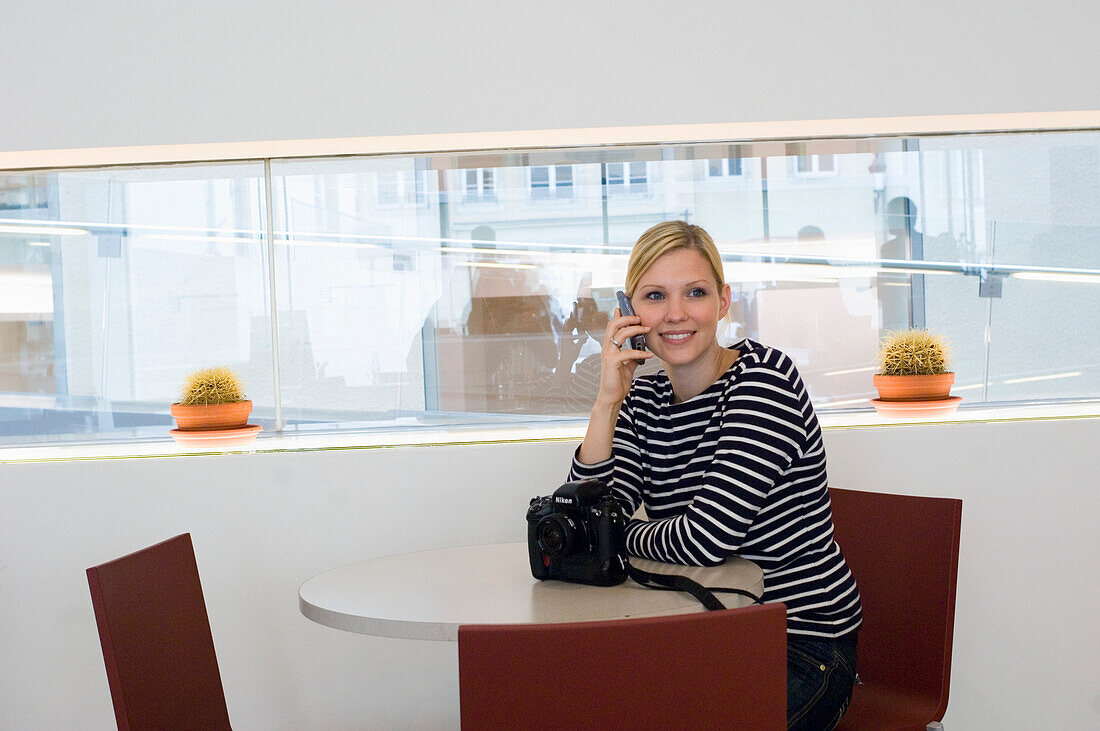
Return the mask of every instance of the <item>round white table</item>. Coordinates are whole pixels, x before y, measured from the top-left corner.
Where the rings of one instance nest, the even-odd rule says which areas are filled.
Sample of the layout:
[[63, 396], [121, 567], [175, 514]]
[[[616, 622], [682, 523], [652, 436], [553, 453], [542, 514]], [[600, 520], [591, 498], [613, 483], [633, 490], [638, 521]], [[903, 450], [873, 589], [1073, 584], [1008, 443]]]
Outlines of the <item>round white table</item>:
[[[395, 638], [456, 641], [459, 625], [563, 622], [618, 619], [704, 611], [700, 602], [686, 593], [645, 588], [632, 581], [611, 587], [600, 587], [557, 581], [540, 581], [532, 578], [526, 542], [433, 550], [382, 557], [327, 571], [306, 581], [299, 589], [299, 609], [304, 616], [321, 624], [346, 631]], [[685, 575], [706, 586], [742, 589], [760, 597], [763, 592], [763, 575], [756, 563], [733, 557], [720, 566], [709, 568], [679, 566], [632, 558], [630, 563], [647, 572]], [[727, 608], [746, 606], [752, 601], [734, 593], [715, 594]]]

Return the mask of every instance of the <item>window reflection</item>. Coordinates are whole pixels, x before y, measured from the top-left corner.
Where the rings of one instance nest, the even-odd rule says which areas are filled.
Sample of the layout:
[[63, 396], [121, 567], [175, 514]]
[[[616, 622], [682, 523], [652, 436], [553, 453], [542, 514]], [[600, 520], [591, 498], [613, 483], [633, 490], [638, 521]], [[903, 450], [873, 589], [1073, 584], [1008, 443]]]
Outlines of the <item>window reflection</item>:
[[[227, 364], [246, 373], [256, 369], [249, 356], [250, 319], [264, 312], [259, 198], [261, 166], [193, 166], [188, 169], [126, 169], [43, 174], [26, 181], [37, 191], [12, 198], [29, 201], [27, 206], [0, 212], [0, 438], [7, 442], [78, 439], [100, 434], [123, 438], [142, 437], [151, 426], [162, 436], [171, 423], [162, 406], [172, 401], [189, 365]], [[253, 400], [270, 410], [274, 394], [252, 391]]]
[[[178, 379], [190, 367], [224, 363], [242, 369], [268, 430], [506, 422], [584, 416], [595, 398], [601, 342], [633, 241], [649, 225], [676, 217], [699, 223], [711, 232], [724, 256], [734, 301], [720, 337], [759, 339], [793, 355], [819, 407], [866, 407], [877, 340], [887, 331], [928, 325], [945, 333], [955, 346], [956, 386], [974, 401], [1082, 397], [1100, 393], [1100, 337], [1093, 328], [1059, 327], [1067, 312], [1092, 313], [1100, 295], [1100, 223], [1090, 202], [1100, 190], [1100, 134], [1050, 134], [653, 146], [271, 161], [272, 256], [267, 256], [262, 165], [194, 165], [0, 175], [0, 440], [28, 441], [96, 436], [162, 438]], [[991, 271], [999, 287], [978, 287]]]

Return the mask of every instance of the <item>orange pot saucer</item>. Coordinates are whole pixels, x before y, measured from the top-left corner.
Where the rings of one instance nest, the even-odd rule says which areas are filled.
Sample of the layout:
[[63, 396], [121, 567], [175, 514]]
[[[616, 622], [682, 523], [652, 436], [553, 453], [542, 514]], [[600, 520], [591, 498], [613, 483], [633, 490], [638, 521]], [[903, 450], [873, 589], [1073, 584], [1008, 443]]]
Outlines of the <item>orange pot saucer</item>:
[[880, 399], [871, 399], [872, 403], [879, 415], [898, 418], [916, 418], [947, 415], [955, 412], [963, 397], [950, 396], [945, 398], [922, 401], [884, 401]]
[[258, 434], [263, 428], [259, 425], [249, 424], [239, 428], [216, 430], [189, 430], [173, 429], [169, 432], [175, 441], [180, 445], [197, 447], [218, 447], [241, 446], [253, 442]]

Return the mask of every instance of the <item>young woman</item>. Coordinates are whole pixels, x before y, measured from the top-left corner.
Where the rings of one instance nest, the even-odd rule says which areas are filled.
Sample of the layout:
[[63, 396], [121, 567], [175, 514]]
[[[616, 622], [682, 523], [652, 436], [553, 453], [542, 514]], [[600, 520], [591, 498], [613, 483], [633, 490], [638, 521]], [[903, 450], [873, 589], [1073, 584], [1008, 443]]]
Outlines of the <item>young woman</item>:
[[[716, 565], [734, 554], [756, 562], [764, 571], [765, 601], [786, 603], [788, 622], [788, 721], [790, 729], [833, 729], [848, 706], [853, 685], [861, 606], [856, 584], [833, 537], [823, 443], [816, 416], [794, 363], [782, 352], [746, 339], [729, 348], [720, 347], [716, 334], [719, 321], [727, 315], [731, 297], [716, 247], [704, 229], [678, 220], [654, 225], [639, 238], [629, 259], [626, 289], [637, 316], [615, 315], [607, 325], [602, 353], [600, 389], [584, 439], [574, 458], [569, 479], [599, 478], [609, 483], [630, 514], [644, 504], [647, 520], [632, 519], [627, 526], [627, 551], [634, 556], [687, 565]], [[664, 371], [631, 380], [638, 360], [656, 357], [664, 364]], [[650, 352], [621, 348], [630, 336], [644, 334]]]

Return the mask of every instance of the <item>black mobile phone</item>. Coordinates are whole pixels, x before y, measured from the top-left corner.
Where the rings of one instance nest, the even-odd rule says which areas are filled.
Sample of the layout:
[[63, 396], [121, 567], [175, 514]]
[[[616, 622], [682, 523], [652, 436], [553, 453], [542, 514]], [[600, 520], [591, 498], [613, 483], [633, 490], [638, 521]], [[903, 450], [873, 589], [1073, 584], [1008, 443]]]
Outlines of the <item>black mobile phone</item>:
[[[630, 300], [623, 291], [619, 290], [616, 294], [621, 314], [628, 316], [635, 316], [636, 314], [631, 305]], [[630, 349], [639, 350], [646, 350], [646, 340], [644, 334], [629, 337], [629, 345]], [[640, 364], [645, 362], [643, 358], [636, 361]]]

